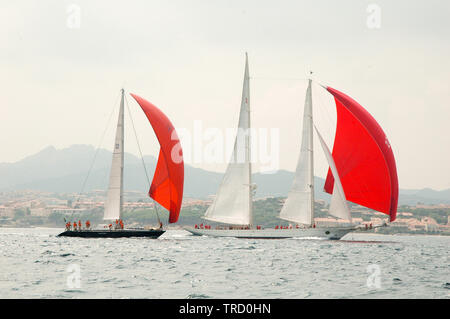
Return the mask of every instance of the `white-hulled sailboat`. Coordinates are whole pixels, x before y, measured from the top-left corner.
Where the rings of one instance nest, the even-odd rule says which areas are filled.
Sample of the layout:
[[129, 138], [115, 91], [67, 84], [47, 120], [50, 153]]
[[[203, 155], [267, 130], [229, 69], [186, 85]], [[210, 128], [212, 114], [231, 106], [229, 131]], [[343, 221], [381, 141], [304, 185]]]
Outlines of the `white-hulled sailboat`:
[[[398, 183], [394, 157], [386, 137], [381, 128], [371, 115], [355, 101], [339, 91], [325, 87], [335, 98], [338, 115], [338, 122], [334, 146], [332, 154], [313, 122], [311, 80], [309, 80], [305, 99], [301, 148], [292, 187], [278, 217], [296, 224], [295, 226], [273, 229], [257, 227], [253, 224], [252, 205], [252, 195], [255, 188], [251, 180], [250, 137], [250, 105], [248, 57], [246, 55], [245, 73], [238, 129], [232, 157], [214, 201], [206, 212], [204, 219], [224, 224], [213, 229], [209, 227], [190, 227], [184, 228], [195, 235], [203, 235], [219, 237], [258, 238], [277, 238], [306, 237], [332, 239], [337, 239], [362, 226], [353, 224], [347, 200], [388, 214], [392, 222], [396, 215], [398, 192]], [[330, 168], [324, 189], [332, 195], [329, 213], [344, 222], [335, 227], [315, 225], [314, 216], [314, 154], [313, 135], [315, 129]], [[354, 186], [363, 183], [365, 188]]]

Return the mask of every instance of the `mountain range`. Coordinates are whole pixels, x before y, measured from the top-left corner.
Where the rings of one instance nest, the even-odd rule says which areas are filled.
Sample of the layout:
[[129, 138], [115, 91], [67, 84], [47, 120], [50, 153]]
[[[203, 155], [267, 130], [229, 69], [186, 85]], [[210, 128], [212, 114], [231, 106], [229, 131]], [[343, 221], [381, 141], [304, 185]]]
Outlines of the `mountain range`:
[[[0, 163], [0, 191], [32, 190], [65, 193], [96, 190], [107, 188], [112, 155], [110, 151], [103, 149], [96, 149], [89, 145], [74, 145], [60, 150], [50, 146], [35, 154], [14, 163]], [[223, 174], [205, 170], [185, 164], [185, 175], [184, 196], [192, 198], [204, 199], [216, 193], [222, 178]], [[252, 180], [257, 184], [256, 197], [275, 196], [286, 196], [292, 183], [293, 173], [285, 170], [280, 170], [273, 174], [267, 174], [255, 173]], [[439, 191], [428, 188], [418, 190], [400, 189], [399, 204], [413, 205], [419, 203], [429, 204], [450, 203], [450, 189]], [[141, 159], [129, 153], [125, 153], [124, 182], [124, 190], [132, 190], [147, 191], [149, 186], [144, 170]], [[322, 191], [324, 179], [315, 176], [315, 199], [329, 200], [330, 196]], [[156, 159], [152, 156], [144, 156], [144, 160], [147, 171], [151, 180], [156, 164]]]

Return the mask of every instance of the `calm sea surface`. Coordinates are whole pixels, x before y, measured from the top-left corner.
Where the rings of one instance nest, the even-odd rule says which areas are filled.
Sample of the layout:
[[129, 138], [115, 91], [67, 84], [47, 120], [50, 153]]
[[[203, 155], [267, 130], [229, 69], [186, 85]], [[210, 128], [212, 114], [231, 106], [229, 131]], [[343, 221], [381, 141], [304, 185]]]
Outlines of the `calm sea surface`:
[[35, 228], [0, 228], [0, 298], [450, 298], [450, 274], [449, 253], [450, 237], [428, 236], [398, 236], [359, 234], [349, 234], [339, 241], [304, 239], [258, 240], [223, 238], [195, 237], [184, 231], [168, 231], [158, 239], [95, 239], [61, 238], [55, 237], [63, 229]]

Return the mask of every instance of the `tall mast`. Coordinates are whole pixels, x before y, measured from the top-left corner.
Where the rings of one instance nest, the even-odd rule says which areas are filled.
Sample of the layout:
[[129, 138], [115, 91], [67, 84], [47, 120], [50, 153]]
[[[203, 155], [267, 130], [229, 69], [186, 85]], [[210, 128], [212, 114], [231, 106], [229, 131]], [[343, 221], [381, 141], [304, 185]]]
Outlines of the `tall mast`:
[[243, 89], [243, 96], [247, 100], [245, 100], [247, 108], [248, 118], [248, 131], [246, 135], [246, 159], [248, 160], [249, 178], [249, 215], [250, 219], [249, 226], [251, 227], [253, 224], [253, 212], [252, 208], [253, 208], [252, 202], [253, 194], [252, 173], [251, 154], [251, 125], [250, 102], [250, 92], [249, 88], [250, 84], [249, 70], [248, 61], [248, 55], [246, 51], [245, 79], [244, 81], [246, 84]]
[[314, 155], [313, 132], [313, 124], [314, 126], [313, 117], [313, 113], [312, 106], [313, 108], [312, 97], [312, 89], [311, 85], [312, 81], [311, 77], [308, 81], [307, 99], [308, 98], [309, 98], [310, 104], [310, 114], [308, 115], [310, 119], [310, 124], [309, 129], [310, 127], [309, 142], [310, 148], [311, 148], [309, 153], [310, 159], [309, 163], [310, 161], [311, 168], [309, 172], [310, 173], [311, 201], [311, 225], [315, 224], [314, 223], [314, 201], [315, 203], [314, 196]]
[[121, 160], [120, 171], [120, 201], [119, 212], [119, 216], [121, 216], [123, 211], [123, 180], [124, 158], [124, 90], [122, 87], [121, 91], [121, 95], [120, 114], [121, 116], [119, 124], [120, 125], [121, 147], [121, 152], [120, 156]]
[[119, 219], [121, 215], [123, 204], [123, 179], [124, 157], [124, 88], [121, 91], [121, 98], [119, 114], [116, 131], [115, 143], [114, 145], [112, 159], [107, 197], [105, 204], [104, 219], [107, 220], [112, 220]]

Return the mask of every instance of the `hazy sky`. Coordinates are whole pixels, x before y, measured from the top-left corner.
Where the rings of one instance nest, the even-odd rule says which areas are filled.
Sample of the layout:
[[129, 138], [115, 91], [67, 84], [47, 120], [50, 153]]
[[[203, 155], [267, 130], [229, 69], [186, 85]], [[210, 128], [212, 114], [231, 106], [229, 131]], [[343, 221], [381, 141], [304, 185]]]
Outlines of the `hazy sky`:
[[[235, 127], [238, 119], [244, 68], [244, 52], [250, 55], [252, 125], [259, 128], [280, 128], [280, 168], [294, 170], [299, 150], [301, 123], [308, 71], [313, 70], [316, 81], [343, 91], [361, 103], [378, 121], [389, 138], [396, 158], [400, 188], [450, 188], [450, 1], [370, 1], [358, 0], [336, 1], [187, 0], [171, 1], [6, 1], [0, 0], [0, 146], [0, 162], [15, 162], [50, 145], [61, 148], [76, 144], [98, 145], [122, 86], [154, 103], [165, 112], [177, 128], [193, 129], [194, 121], [201, 120], [202, 126], [222, 129]], [[330, 143], [334, 129], [332, 123], [335, 110], [329, 95], [317, 84], [312, 88], [316, 122]], [[150, 127], [136, 104], [128, 98], [143, 151], [156, 156], [159, 148]], [[116, 118], [114, 113], [102, 146], [111, 149]], [[132, 131], [128, 129], [126, 151], [138, 154]], [[325, 176], [327, 166], [323, 158], [317, 155], [316, 175]], [[196, 167], [224, 171], [225, 164], [192, 163]], [[379, 21], [375, 16], [369, 4], [375, 4], [381, 13]], [[76, 15], [79, 7], [80, 20]]]

